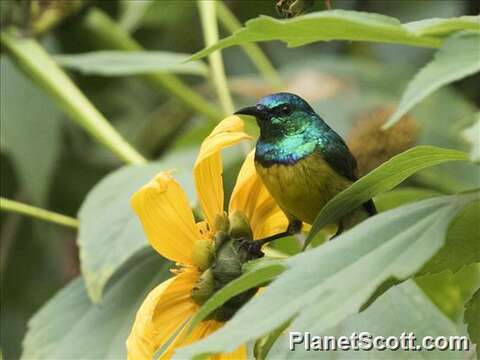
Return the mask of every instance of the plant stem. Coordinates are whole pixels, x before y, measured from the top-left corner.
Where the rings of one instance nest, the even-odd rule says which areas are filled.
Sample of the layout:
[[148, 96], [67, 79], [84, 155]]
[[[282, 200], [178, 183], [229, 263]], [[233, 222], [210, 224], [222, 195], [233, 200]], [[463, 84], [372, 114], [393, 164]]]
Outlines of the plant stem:
[[138, 1], [134, 0], [129, 2], [124, 2], [120, 4], [121, 14], [118, 23], [124, 30], [130, 33], [132, 32], [139, 26], [142, 19], [149, 8], [153, 5], [154, 1], [152, 0], [148, 0]]
[[73, 228], [78, 228], [79, 222], [77, 219], [64, 215], [53, 212], [43, 209], [32, 206], [19, 202], [0, 197], [0, 209], [4, 211], [12, 212], [21, 214], [25, 215], [42, 220], [62, 225]]
[[[242, 48], [247, 55], [251, 60], [257, 69], [264, 77], [268, 81], [277, 89], [281, 89], [284, 85], [278, 73], [261, 49], [256, 43], [250, 43], [241, 45]], [[217, 15], [220, 21], [225, 28], [227, 30], [232, 33], [241, 28], [242, 28], [242, 24], [238, 20], [232, 12], [222, 1], [216, 2]]]
[[[223, 109], [226, 114], [232, 114], [234, 111], [234, 105], [229, 91], [223, 62], [220, 51], [216, 51], [209, 55], [208, 56], [209, 61], [212, 72], [213, 80], [219, 99]], [[207, 47], [212, 45], [219, 41], [218, 28], [215, 14], [216, 12], [215, 0], [200, 0], [196, 2], [198, 4], [205, 43]]]
[[[171, 74], [163, 73], [155, 73], [142, 76], [149, 84], [157, 90], [163, 91], [166, 90], [176, 97], [186, 105], [195, 111], [203, 114], [212, 120], [217, 121], [223, 117], [222, 111], [205, 99], [176, 76]], [[106, 14], [102, 11], [98, 9], [91, 9], [86, 17], [83, 24], [85, 29], [94, 36], [96, 40], [101, 42], [103, 46], [113, 49], [129, 51], [138, 51], [143, 50], [140, 44], [133, 39], [130, 34], [123, 29]]]
[[128, 163], [135, 164], [141, 164], [146, 162], [145, 158], [136, 151], [111, 125], [105, 118], [91, 103], [65, 73], [52, 59], [46, 51], [32, 38], [21, 37], [13, 27], [2, 32], [0, 36], [1, 42], [8, 50], [17, 63], [28, 76], [46, 91], [67, 114], [101, 143], [108, 148], [121, 159]]

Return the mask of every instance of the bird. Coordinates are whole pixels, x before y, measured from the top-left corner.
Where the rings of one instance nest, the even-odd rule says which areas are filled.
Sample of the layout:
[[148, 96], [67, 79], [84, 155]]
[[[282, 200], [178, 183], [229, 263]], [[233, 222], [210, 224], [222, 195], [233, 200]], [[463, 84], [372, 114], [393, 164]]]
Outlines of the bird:
[[[320, 211], [330, 200], [357, 180], [357, 163], [344, 140], [319, 116], [307, 102], [295, 93], [281, 92], [262, 97], [254, 106], [245, 107], [235, 112], [236, 115], [254, 116], [261, 132], [256, 143], [254, 160], [257, 173], [270, 194], [288, 218], [288, 227], [285, 232], [261, 240], [265, 243], [287, 235], [292, 235], [301, 231], [302, 223], [312, 224]], [[358, 222], [376, 214], [376, 207], [371, 199], [339, 220], [335, 237]]]

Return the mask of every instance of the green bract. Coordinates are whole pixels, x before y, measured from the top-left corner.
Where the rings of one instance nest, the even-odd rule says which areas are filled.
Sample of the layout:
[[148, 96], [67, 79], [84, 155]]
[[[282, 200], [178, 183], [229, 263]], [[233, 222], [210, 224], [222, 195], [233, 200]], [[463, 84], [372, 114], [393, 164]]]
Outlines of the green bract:
[[[217, 216], [215, 223], [215, 228], [219, 229], [214, 236], [214, 241], [204, 240], [197, 241], [192, 256], [194, 264], [200, 269], [204, 270], [192, 292], [192, 297], [197, 304], [202, 305], [212, 297], [215, 293], [241, 277], [245, 270], [244, 265], [248, 262], [263, 257], [263, 253], [255, 243], [248, 220], [242, 212], [236, 211], [229, 218]], [[213, 313], [209, 314], [208, 319], [212, 318], [222, 322], [229, 320], [235, 313], [242, 306], [257, 292], [258, 287], [251, 287], [245, 291], [237, 294], [217, 308]]]

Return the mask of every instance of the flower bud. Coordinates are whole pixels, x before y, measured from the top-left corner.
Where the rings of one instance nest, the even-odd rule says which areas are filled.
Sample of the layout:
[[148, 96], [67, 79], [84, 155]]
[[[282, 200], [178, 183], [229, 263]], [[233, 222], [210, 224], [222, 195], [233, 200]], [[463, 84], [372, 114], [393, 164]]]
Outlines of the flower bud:
[[215, 289], [214, 279], [213, 276], [212, 271], [209, 269], [202, 273], [202, 274], [199, 278], [195, 286], [192, 290], [191, 294], [191, 298], [199, 305], [201, 305], [210, 298], [210, 296], [214, 293]]
[[238, 251], [232, 239], [228, 239], [226, 243], [221, 246], [217, 252], [214, 265], [212, 267], [214, 277], [216, 282], [217, 288], [221, 288], [242, 274], [243, 259], [240, 258]]
[[216, 253], [219, 250], [222, 245], [230, 239], [230, 238], [227, 232], [219, 231], [215, 234], [214, 238], [215, 250]]
[[239, 211], [236, 211], [230, 215], [230, 236], [234, 239], [239, 239], [241, 238], [250, 240], [254, 238], [250, 227], [248, 219], [245, 214]]
[[195, 266], [199, 269], [203, 271], [209, 268], [214, 258], [214, 253], [213, 244], [211, 240], [197, 240], [194, 245], [192, 253], [192, 261]]
[[216, 215], [214, 222], [214, 230], [217, 231], [222, 231], [226, 233], [230, 232], [229, 231], [230, 223], [229, 225], [229, 220], [228, 216], [226, 212], [222, 212], [224, 213], [220, 215]]

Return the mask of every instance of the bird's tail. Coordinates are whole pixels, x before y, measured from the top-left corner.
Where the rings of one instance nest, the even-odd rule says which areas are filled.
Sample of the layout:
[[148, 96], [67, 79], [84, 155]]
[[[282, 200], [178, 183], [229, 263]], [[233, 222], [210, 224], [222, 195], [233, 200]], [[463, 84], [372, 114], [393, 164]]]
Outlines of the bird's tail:
[[[403, 116], [395, 125], [386, 130], [382, 130], [382, 126], [395, 109], [391, 106], [380, 106], [360, 115], [355, 121], [347, 137], [347, 145], [357, 161], [359, 176], [363, 176], [375, 168], [395, 155], [404, 151], [413, 146], [416, 142], [419, 130], [418, 123], [412, 116], [408, 115]], [[366, 203], [364, 206], [366, 210], [370, 212], [371, 205]]]

